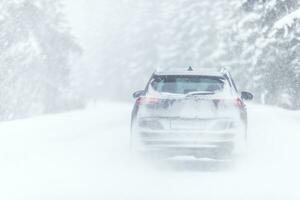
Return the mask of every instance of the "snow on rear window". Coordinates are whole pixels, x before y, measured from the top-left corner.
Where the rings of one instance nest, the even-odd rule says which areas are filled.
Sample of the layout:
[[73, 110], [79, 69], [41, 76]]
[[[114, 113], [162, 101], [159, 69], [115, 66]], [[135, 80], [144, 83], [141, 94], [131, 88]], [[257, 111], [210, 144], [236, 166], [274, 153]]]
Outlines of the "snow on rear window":
[[211, 92], [215, 93], [219, 92], [223, 90], [225, 85], [225, 79], [221, 77], [198, 76], [181, 76], [170, 75], [166, 76], [154, 76], [150, 83], [150, 86], [154, 91], [162, 93], [166, 93], [185, 94], [193, 92]]

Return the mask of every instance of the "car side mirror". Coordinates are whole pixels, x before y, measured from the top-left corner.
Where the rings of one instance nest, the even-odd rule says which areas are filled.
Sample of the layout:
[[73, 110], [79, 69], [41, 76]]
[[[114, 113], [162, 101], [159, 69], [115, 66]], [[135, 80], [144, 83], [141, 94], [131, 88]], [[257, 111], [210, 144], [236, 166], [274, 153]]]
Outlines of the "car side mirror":
[[133, 95], [134, 98], [137, 98], [145, 94], [145, 91], [144, 90], [141, 90], [134, 92]]
[[254, 96], [252, 93], [246, 91], [242, 91], [241, 94], [241, 98], [244, 100], [253, 100]]

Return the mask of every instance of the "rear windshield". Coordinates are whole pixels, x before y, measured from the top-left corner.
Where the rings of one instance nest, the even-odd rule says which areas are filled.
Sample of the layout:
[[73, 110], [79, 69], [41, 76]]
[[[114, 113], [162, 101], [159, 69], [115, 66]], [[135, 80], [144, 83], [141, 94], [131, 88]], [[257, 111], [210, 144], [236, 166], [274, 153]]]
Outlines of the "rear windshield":
[[186, 94], [194, 92], [202, 92], [215, 93], [223, 91], [223, 90], [225, 86], [225, 79], [222, 77], [199, 76], [187, 76], [169, 75], [167, 76], [154, 76], [152, 80], [150, 82], [150, 88], [155, 91], [158, 92], [165, 93]]

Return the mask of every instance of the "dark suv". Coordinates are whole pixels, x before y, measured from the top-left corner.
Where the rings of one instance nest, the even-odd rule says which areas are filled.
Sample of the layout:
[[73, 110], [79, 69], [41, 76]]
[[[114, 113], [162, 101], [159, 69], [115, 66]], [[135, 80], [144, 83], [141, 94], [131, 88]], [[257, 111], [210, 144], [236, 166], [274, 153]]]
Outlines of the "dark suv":
[[218, 158], [232, 155], [240, 144], [243, 144], [247, 138], [247, 109], [244, 100], [253, 100], [253, 95], [248, 92], [243, 92], [239, 93], [230, 73], [225, 70], [218, 71], [204, 70], [195, 70], [190, 67], [188, 70], [176, 70], [156, 71], [152, 76], [145, 89], [134, 93], [133, 95], [136, 100], [132, 113], [131, 128], [131, 149], [136, 152], [149, 154], [156, 157], [168, 158], [180, 156], [192, 156], [196, 158], [209, 157]]

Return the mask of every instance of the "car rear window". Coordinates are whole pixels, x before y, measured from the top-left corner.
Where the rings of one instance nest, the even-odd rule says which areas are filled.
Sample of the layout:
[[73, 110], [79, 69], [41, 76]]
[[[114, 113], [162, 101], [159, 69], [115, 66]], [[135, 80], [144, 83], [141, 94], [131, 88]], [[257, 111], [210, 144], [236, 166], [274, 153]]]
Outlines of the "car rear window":
[[150, 82], [150, 86], [154, 91], [164, 93], [186, 94], [194, 92], [204, 92], [215, 93], [219, 92], [223, 90], [225, 85], [225, 80], [223, 77], [201, 76], [184, 76], [172, 75], [169, 75], [165, 76], [154, 76]]

